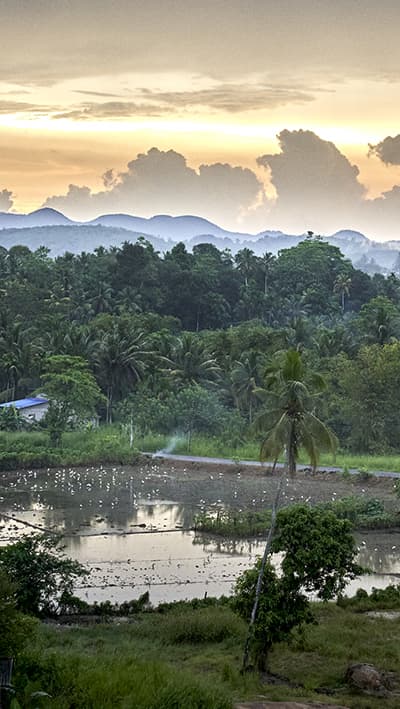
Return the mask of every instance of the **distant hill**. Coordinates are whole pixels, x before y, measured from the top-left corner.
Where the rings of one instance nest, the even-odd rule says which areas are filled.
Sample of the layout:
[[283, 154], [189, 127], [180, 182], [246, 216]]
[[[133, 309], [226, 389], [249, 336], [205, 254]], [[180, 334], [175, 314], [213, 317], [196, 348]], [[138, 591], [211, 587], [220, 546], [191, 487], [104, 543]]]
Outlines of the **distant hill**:
[[78, 254], [83, 251], [90, 252], [101, 245], [107, 248], [114, 246], [119, 246], [126, 241], [135, 242], [138, 238], [143, 236], [149, 240], [157, 251], [165, 252], [173, 247], [174, 242], [168, 242], [153, 236], [118, 228], [92, 225], [77, 225], [73, 224], [65, 226], [44, 226], [28, 228], [0, 229], [0, 245], [8, 249], [15, 245], [27, 245], [32, 251], [42, 246], [49, 248], [51, 256], [57, 256], [67, 252]]
[[201, 234], [217, 236], [221, 238], [225, 237], [243, 239], [247, 238], [251, 235], [244, 233], [238, 233], [227, 231], [213, 223], [201, 217], [186, 215], [174, 217], [169, 215], [157, 215], [150, 218], [144, 218], [122, 214], [102, 215], [96, 219], [91, 221], [89, 224], [119, 227], [133, 231], [146, 233], [166, 239], [170, 239], [175, 241], [188, 240]]
[[[189, 215], [174, 217], [167, 215], [157, 215], [148, 219], [124, 214], [103, 215], [89, 222], [74, 222], [56, 210], [46, 208], [27, 214], [0, 213], [0, 244], [6, 248], [20, 243], [34, 250], [42, 246], [49, 248], [52, 256], [63, 254], [67, 251], [74, 253], [89, 252], [100, 246], [119, 246], [125, 241], [135, 241], [142, 235], [161, 253], [171, 249], [176, 242], [184, 241], [190, 250], [199, 243], [210, 243], [220, 250], [230, 249], [234, 255], [238, 250], [247, 247], [259, 256], [267, 251], [276, 254], [282, 249], [296, 246], [305, 238], [305, 234], [286, 234], [280, 231], [267, 230], [256, 234], [228, 231], [203, 218]], [[391, 273], [400, 251], [400, 241], [373, 242], [360, 232], [349, 230], [342, 230], [323, 238], [336, 247], [358, 267], [370, 273], [378, 272]]]
[[9, 228], [22, 228], [37, 227], [51, 225], [60, 225], [73, 224], [74, 222], [56, 210], [49, 208], [43, 208], [27, 214], [20, 214], [0, 212], [0, 229]]

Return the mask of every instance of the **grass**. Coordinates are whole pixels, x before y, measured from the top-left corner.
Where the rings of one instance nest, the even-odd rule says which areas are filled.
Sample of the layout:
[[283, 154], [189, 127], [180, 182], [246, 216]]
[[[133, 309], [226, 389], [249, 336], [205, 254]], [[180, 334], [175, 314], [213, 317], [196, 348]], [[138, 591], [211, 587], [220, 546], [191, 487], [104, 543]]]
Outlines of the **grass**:
[[51, 467], [61, 465], [90, 465], [100, 463], [118, 463], [125, 464], [135, 462], [138, 456], [138, 450], [130, 448], [128, 436], [121, 432], [118, 427], [109, 426], [91, 430], [80, 430], [68, 432], [63, 435], [61, 448], [50, 448], [47, 434], [43, 431], [27, 432], [0, 432], [0, 470], [8, 470], [31, 467]]
[[[234, 536], [243, 537], [264, 536], [270, 524], [271, 510], [257, 511], [249, 511], [223, 510], [213, 515], [207, 514], [198, 515], [195, 520], [194, 530], [225, 536]], [[399, 516], [385, 510], [384, 503], [381, 499], [350, 496], [336, 500], [318, 504], [319, 508], [332, 510], [340, 519], [346, 519], [352, 522], [354, 527], [360, 529], [374, 529], [394, 527], [399, 524]]]
[[[85, 465], [114, 463], [129, 464], [137, 460], [138, 450], [156, 452], [167, 447], [172, 438], [158, 433], [135, 438], [135, 448], [130, 448], [129, 435], [117, 425], [102, 426], [97, 429], [72, 431], [64, 434], [61, 448], [50, 448], [48, 436], [44, 431], [22, 432], [10, 432], [0, 431], [0, 471], [31, 467], [52, 467], [60, 465]], [[198, 456], [227, 458], [238, 463], [242, 460], [259, 460], [259, 444], [253, 440], [234, 448], [216, 437], [193, 436], [189, 452], [186, 437], [177, 438], [173, 452], [180, 454], [190, 454]], [[400, 472], [400, 456], [392, 455], [380, 456], [354, 455], [341, 452], [333, 459], [332, 455], [321, 455], [321, 466], [335, 466], [345, 470], [354, 469], [361, 470], [363, 475], [368, 475], [368, 471], [378, 470]], [[307, 459], [303, 456], [299, 461], [307, 465]]]
[[[173, 452], [179, 454], [190, 454], [195, 456], [222, 457], [238, 462], [242, 460], [259, 460], [259, 443], [252, 441], [247, 442], [235, 448], [225, 443], [217, 437], [196, 436], [192, 437], [189, 451], [186, 438], [182, 437], [178, 439]], [[344, 452], [338, 452], [334, 458], [331, 454], [322, 454], [320, 460], [320, 466], [330, 466], [345, 469], [353, 469], [365, 471], [374, 471], [379, 470], [400, 473], [400, 455], [377, 455], [355, 454]], [[159, 434], [149, 434], [149, 435], [137, 438], [135, 444], [142, 451], [154, 452], [166, 448], [172, 437]], [[305, 465], [309, 462], [305, 456], [301, 456], [299, 462]]]
[[[16, 664], [15, 681], [20, 706], [32, 706], [28, 699], [34, 691], [45, 691], [53, 696], [39, 705], [63, 709], [69, 707], [88, 709], [98, 706], [106, 708], [171, 709], [227, 709], [236, 701], [263, 697], [273, 700], [300, 700], [328, 701], [356, 709], [382, 707], [382, 698], [362, 697], [350, 694], [342, 682], [346, 668], [350, 662], [371, 662], [382, 670], [400, 672], [400, 622], [365, 617], [360, 622], [360, 616], [351, 609], [329, 604], [313, 604], [319, 625], [307, 627], [304, 634], [294, 636], [293, 642], [277, 645], [270, 655], [270, 670], [300, 684], [299, 688], [262, 684], [257, 675], [241, 675], [239, 671], [246, 627], [227, 606], [189, 608], [181, 605], [161, 613], [142, 614], [130, 624], [73, 628], [41, 625], [37, 636], [26, 649]], [[384, 706], [391, 709], [399, 706], [398, 699], [387, 698]]]

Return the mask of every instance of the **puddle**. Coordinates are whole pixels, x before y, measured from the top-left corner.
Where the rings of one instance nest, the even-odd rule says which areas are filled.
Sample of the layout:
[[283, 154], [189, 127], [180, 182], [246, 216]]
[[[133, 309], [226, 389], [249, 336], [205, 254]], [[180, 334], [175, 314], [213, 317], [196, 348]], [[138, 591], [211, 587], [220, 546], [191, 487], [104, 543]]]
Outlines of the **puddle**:
[[[22, 523], [63, 532], [67, 555], [80, 561], [92, 570], [86, 585], [78, 588], [77, 593], [89, 601], [110, 599], [119, 602], [135, 598], [148, 589], [152, 603], [189, 598], [230, 594], [237, 577], [263, 552], [264, 542], [208, 538], [190, 531], [196, 513], [224, 507], [263, 509], [274, 496], [276, 481], [258, 474], [242, 476], [237, 472], [229, 474], [201, 471], [195, 472], [152, 464], [148, 467], [126, 468], [97, 468], [51, 471], [29, 471], [11, 477], [4, 473], [0, 477], [0, 511], [10, 516], [12, 520], [0, 519], [0, 544], [5, 544], [34, 529]], [[360, 587], [369, 590], [400, 581], [400, 537], [389, 530], [358, 535], [360, 549], [359, 562], [374, 572], [353, 581], [347, 589], [351, 595]], [[337, 494], [332, 480], [306, 484], [303, 478], [300, 485], [292, 482], [285, 493], [291, 499], [330, 499]]]

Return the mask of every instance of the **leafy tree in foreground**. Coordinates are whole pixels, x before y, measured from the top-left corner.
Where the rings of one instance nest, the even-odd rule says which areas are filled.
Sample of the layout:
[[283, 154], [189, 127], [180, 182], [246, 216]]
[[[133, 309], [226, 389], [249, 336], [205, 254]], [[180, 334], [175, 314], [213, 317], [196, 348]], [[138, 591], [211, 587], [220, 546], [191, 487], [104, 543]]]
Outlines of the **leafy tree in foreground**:
[[23, 646], [35, 629], [36, 622], [31, 618], [26, 616], [17, 609], [16, 602], [16, 590], [15, 586], [10, 580], [4, 571], [0, 569], [0, 625], [1, 629], [0, 638], [0, 657], [14, 657], [21, 650]]
[[[295, 505], [281, 510], [278, 514], [276, 532], [272, 544], [272, 551], [283, 555], [279, 577], [270, 562], [266, 563], [263, 575], [257, 616], [253, 631], [253, 656], [260, 671], [266, 671], [268, 654], [273, 644], [287, 639], [293, 629], [315, 621], [307, 594], [315, 593], [320, 600], [327, 601], [341, 595], [347, 583], [361, 573], [362, 569], [354, 561], [357, 551], [356, 543], [351, 533], [351, 526], [348, 521], [338, 519], [333, 512], [303, 505]], [[252, 615], [262, 561], [260, 559], [254, 568], [247, 571], [237, 580], [234, 599], [234, 608], [248, 622]]]
[[18, 542], [0, 548], [0, 573], [5, 573], [15, 586], [16, 608], [24, 613], [40, 617], [57, 611], [59, 599], [64, 594], [72, 594], [74, 580], [87, 575], [87, 571], [80, 563], [65, 557], [60, 546], [60, 537], [52, 534], [39, 534], [22, 537]]
[[86, 361], [79, 357], [63, 355], [56, 355], [48, 358], [47, 367], [42, 377], [43, 388], [50, 402], [48, 411], [45, 418], [45, 423], [49, 430], [51, 443], [56, 446], [60, 445], [62, 434], [66, 429], [69, 423], [74, 422], [78, 423], [83, 420], [87, 420], [95, 414], [97, 405], [102, 399], [101, 392], [92, 373], [90, 372]]

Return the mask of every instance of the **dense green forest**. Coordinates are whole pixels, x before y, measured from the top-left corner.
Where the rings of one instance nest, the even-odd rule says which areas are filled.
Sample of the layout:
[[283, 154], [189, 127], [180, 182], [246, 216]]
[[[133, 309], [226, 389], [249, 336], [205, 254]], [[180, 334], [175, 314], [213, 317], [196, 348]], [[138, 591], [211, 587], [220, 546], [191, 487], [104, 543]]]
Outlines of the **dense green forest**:
[[[145, 240], [78, 255], [67, 253], [52, 260], [44, 247], [32, 252], [25, 245], [0, 250], [0, 386], [2, 402], [49, 389], [64, 366], [69, 371], [71, 390], [77, 402], [82, 373], [93, 378], [101, 392], [97, 398], [97, 409], [102, 421], [130, 423], [138, 433], [202, 433], [218, 436], [234, 447], [244, 440], [258, 436], [252, 424], [268, 401], [268, 373], [287, 349], [299, 349], [308, 369], [323, 375], [328, 387], [315, 399], [315, 412], [336, 432], [342, 448], [362, 453], [389, 453], [397, 450], [400, 432], [400, 280], [397, 276], [369, 275], [353, 267], [337, 248], [312, 235], [296, 247], [259, 257], [246, 247], [234, 256], [209, 244], [198, 244], [190, 253], [181, 242], [162, 256]], [[0, 421], [2, 428], [20, 425], [3, 412]]]

